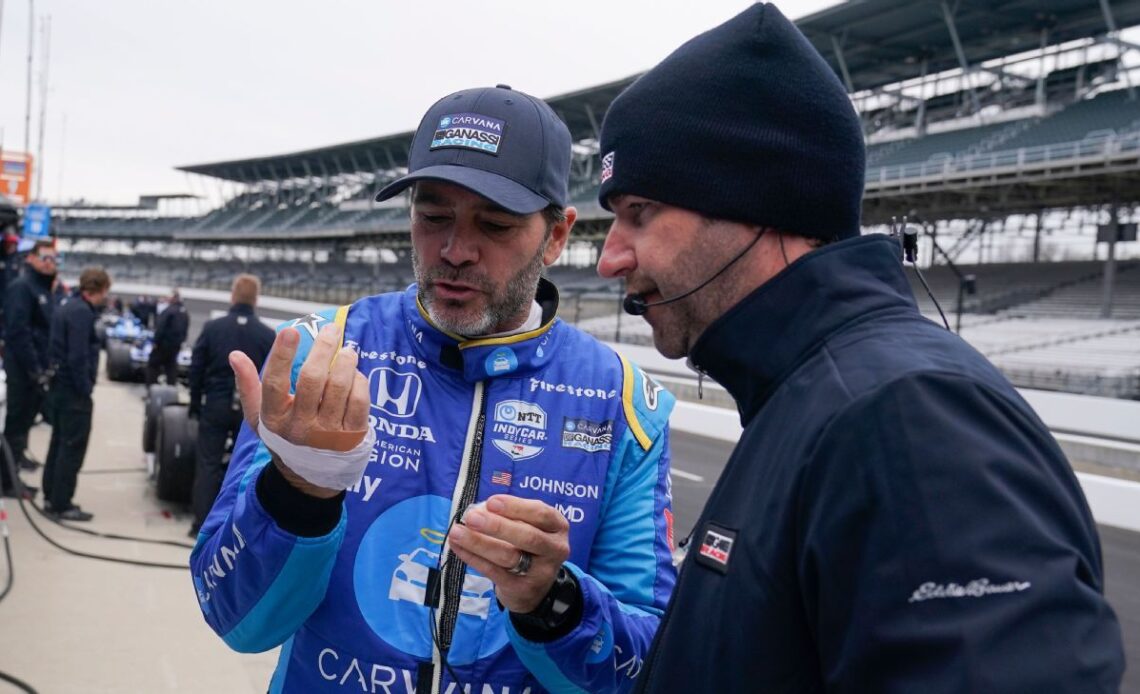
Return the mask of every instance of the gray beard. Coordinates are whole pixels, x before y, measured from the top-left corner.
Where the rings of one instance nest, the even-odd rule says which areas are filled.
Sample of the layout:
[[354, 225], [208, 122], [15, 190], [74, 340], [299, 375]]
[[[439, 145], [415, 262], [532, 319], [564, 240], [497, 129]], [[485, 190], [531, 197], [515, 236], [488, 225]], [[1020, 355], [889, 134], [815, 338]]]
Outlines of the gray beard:
[[[493, 293], [491, 284], [485, 274], [460, 268], [437, 267], [430, 270], [424, 268], [420, 259], [413, 247], [412, 260], [417, 283], [417, 296], [433, 323], [445, 331], [467, 337], [475, 337], [509, 329], [505, 324], [523, 313], [534, 299], [537, 286], [543, 267], [544, 242], [529, 262], [508, 281], [500, 297]], [[479, 288], [491, 297], [487, 308], [477, 316], [466, 319], [456, 319], [442, 315], [427, 289], [431, 283], [441, 279], [449, 281], [461, 281]]]

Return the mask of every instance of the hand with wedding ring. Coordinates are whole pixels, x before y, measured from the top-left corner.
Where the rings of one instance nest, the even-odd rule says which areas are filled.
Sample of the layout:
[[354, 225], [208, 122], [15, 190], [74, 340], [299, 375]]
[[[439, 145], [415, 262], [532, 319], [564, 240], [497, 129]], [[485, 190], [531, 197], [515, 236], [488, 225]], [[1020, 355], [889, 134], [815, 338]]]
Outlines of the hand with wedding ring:
[[494, 495], [483, 504], [470, 507], [464, 515], [462, 524], [456, 524], [449, 533], [449, 546], [460, 559], [494, 582], [499, 601], [511, 612], [528, 613], [535, 609], [550, 590], [560, 568], [569, 555], [569, 525], [564, 516], [553, 507], [543, 502], [506, 495]]

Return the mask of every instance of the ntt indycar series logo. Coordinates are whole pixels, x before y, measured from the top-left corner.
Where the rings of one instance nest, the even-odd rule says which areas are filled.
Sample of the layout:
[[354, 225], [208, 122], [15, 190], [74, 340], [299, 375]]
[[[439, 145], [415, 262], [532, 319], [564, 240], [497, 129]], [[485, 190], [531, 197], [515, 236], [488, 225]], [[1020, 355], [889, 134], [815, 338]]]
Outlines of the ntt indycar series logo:
[[582, 418], [563, 417], [563, 421], [561, 445], [565, 448], [574, 448], [590, 452], [607, 451], [611, 450], [613, 425], [612, 420], [597, 422]]
[[441, 116], [430, 146], [430, 150], [445, 148], [465, 148], [497, 155], [501, 144], [505, 125], [503, 120], [473, 113], [460, 113]]
[[536, 456], [542, 452], [547, 437], [546, 430], [547, 415], [543, 409], [536, 404], [518, 400], [509, 400], [498, 403], [494, 409], [494, 422], [492, 428], [492, 444], [499, 450], [515, 461], [525, 460]]

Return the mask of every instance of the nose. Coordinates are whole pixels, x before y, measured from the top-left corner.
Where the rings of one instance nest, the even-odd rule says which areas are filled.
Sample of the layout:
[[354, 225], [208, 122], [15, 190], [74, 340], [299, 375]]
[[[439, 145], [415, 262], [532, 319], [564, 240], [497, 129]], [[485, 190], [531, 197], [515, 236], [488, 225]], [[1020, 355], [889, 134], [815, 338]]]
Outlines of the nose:
[[458, 222], [451, 229], [445, 242], [440, 251], [441, 258], [451, 265], [457, 267], [477, 262], [479, 258], [479, 251], [477, 231], [471, 228], [469, 224]]
[[597, 271], [600, 276], [606, 278], [616, 278], [626, 276], [636, 268], [636, 256], [623, 231], [620, 227], [619, 222], [615, 220], [612, 224], [605, 240], [601, 254], [598, 261]]

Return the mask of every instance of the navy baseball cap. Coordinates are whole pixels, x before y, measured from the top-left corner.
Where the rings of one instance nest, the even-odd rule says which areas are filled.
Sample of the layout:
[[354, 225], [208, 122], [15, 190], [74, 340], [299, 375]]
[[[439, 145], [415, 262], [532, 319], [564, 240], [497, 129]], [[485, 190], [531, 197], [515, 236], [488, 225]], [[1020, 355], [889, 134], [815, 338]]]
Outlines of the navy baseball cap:
[[425, 113], [411, 144], [408, 174], [387, 185], [377, 194], [376, 201], [391, 199], [418, 180], [440, 180], [461, 186], [516, 214], [531, 214], [553, 204], [566, 208], [568, 201], [568, 185], [571, 151], [571, 138], [568, 128], [544, 101], [504, 85], [491, 88], [463, 90], [440, 99]]

